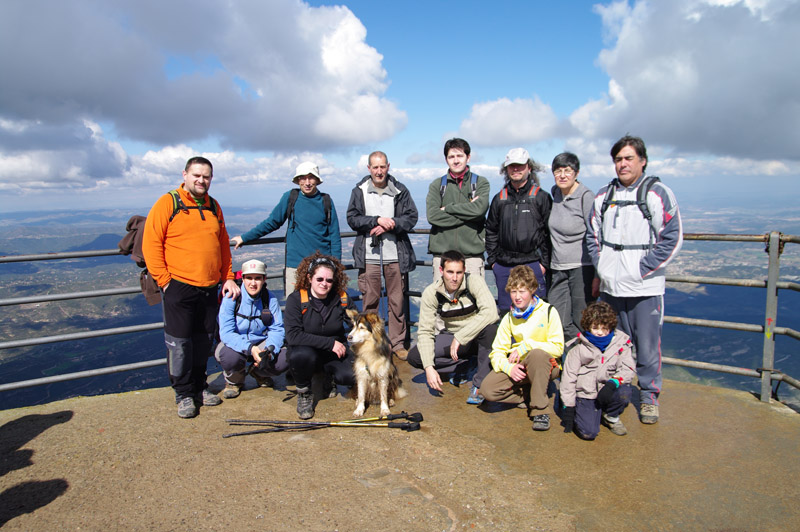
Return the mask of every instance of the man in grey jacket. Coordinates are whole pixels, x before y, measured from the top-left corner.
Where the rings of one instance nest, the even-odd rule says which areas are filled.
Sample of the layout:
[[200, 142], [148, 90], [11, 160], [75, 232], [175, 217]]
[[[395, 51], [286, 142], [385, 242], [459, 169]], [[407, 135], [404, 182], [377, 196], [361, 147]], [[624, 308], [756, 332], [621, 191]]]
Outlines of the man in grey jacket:
[[682, 245], [682, 226], [677, 202], [671, 190], [655, 178], [645, 176], [647, 161], [646, 146], [641, 138], [626, 136], [615, 143], [611, 150], [617, 176], [610, 184], [600, 189], [594, 200], [588, 224], [586, 242], [598, 275], [592, 291], [600, 290], [600, 299], [610, 304], [619, 316], [619, 328], [631, 337], [636, 351], [636, 360], [641, 402], [640, 421], [646, 424], [657, 423], [659, 415], [658, 400], [661, 389], [661, 334], [664, 314], [665, 270], [667, 264], [676, 256]]
[[354, 262], [359, 271], [358, 284], [363, 296], [363, 311], [378, 310], [381, 293], [381, 274], [385, 279], [388, 310], [389, 336], [393, 351], [398, 358], [405, 360], [408, 354], [405, 344], [407, 329], [403, 295], [407, 288], [408, 272], [414, 270], [416, 257], [407, 233], [416, 225], [418, 213], [414, 202], [406, 187], [389, 174], [390, 165], [386, 153], [375, 151], [369, 155], [367, 165], [370, 175], [364, 177], [352, 190], [347, 212], [347, 224], [358, 233], [353, 248]]

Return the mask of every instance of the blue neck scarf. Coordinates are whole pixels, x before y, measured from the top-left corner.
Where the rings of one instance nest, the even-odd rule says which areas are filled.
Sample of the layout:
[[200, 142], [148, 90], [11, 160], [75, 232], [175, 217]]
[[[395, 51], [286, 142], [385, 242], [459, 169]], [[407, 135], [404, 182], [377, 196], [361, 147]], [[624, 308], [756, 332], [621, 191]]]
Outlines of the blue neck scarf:
[[526, 309], [522, 310], [518, 309], [512, 305], [510, 311], [515, 318], [522, 319], [527, 319], [532, 313], [538, 303], [538, 296], [534, 296], [531, 302]]
[[583, 334], [586, 339], [595, 346], [603, 352], [607, 349], [614, 336], [614, 332], [613, 331], [609, 334], [605, 336], [601, 337], [596, 336], [587, 331], [586, 330]]

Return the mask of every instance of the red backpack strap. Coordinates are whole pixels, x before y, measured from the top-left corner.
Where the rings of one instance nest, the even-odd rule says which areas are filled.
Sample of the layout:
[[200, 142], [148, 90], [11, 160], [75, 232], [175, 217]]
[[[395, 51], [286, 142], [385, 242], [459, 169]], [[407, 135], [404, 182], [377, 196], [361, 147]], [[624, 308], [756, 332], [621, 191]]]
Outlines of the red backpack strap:
[[500, 192], [500, 200], [507, 200], [508, 196], [507, 186], [506, 185]]
[[540, 188], [538, 185], [535, 185], [531, 187], [529, 191], [529, 197], [535, 197], [537, 194]]
[[309, 306], [309, 299], [308, 290], [304, 289], [300, 289], [301, 309], [301, 315], [306, 313]]
[[348, 306], [349, 302], [348, 296], [347, 292], [343, 290], [340, 294], [340, 303], [343, 308], [345, 308]]

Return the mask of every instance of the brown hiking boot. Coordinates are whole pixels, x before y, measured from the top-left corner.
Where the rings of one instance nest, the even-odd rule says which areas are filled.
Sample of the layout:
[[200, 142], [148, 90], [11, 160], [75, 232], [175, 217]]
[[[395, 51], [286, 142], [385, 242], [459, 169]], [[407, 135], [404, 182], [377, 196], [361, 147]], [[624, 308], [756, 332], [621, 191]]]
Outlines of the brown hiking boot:
[[402, 361], [406, 361], [408, 356], [408, 350], [407, 350], [403, 348], [399, 348], [394, 351], [395, 356], [400, 360]]
[[238, 397], [240, 394], [243, 386], [236, 384], [227, 384], [225, 388], [222, 393], [222, 397], [225, 399], [232, 399]]

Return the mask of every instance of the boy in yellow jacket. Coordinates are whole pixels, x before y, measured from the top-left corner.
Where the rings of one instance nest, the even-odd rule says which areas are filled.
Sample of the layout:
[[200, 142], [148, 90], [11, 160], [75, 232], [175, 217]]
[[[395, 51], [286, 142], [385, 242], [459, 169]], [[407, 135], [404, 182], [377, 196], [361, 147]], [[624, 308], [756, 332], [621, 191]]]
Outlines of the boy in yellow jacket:
[[549, 430], [550, 425], [549, 415], [544, 412], [548, 405], [547, 388], [550, 381], [559, 375], [558, 361], [563, 353], [564, 343], [563, 329], [559, 314], [553, 307], [535, 296], [538, 285], [534, 272], [527, 265], [519, 265], [510, 270], [506, 291], [510, 294], [513, 306], [501, 321], [489, 357], [493, 370], [483, 381], [480, 391], [487, 401], [517, 404], [521, 407], [529, 406], [533, 419], [533, 429], [539, 431]]

